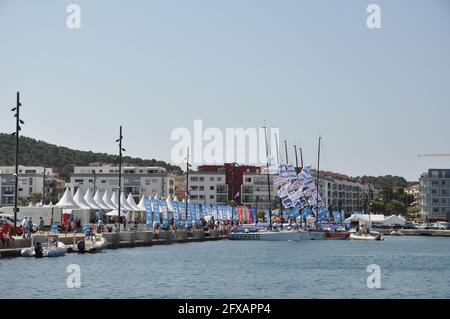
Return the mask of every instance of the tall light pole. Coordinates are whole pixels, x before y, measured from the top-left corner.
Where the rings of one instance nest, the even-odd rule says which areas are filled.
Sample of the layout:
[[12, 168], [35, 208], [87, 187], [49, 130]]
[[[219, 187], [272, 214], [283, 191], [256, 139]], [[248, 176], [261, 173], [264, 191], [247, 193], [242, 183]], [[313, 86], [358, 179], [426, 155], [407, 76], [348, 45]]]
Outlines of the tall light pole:
[[186, 187], [185, 206], [185, 221], [187, 224], [187, 218], [188, 204], [189, 186], [189, 170], [191, 165], [189, 163], [189, 146], [187, 149], [187, 156], [186, 161], [187, 159], [186, 166]]
[[43, 165], [43, 184], [42, 199], [42, 203], [44, 206], [45, 202], [45, 197], [46, 191], [45, 193], [46, 177], [46, 168], [44, 163]]
[[121, 198], [120, 200], [121, 194], [121, 179], [122, 175], [121, 171], [122, 165], [122, 151], [127, 151], [123, 148], [122, 147], [122, 142], [123, 138], [122, 133], [122, 126], [120, 126], [120, 132], [119, 139], [118, 139], [115, 141], [119, 143], [119, 159], [118, 157], [119, 163], [119, 183], [118, 192], [119, 190], [118, 199], [118, 224], [119, 222], [118, 229], [119, 233], [120, 231], [120, 222], [121, 204]]
[[[21, 93], [17, 92], [16, 106], [11, 109], [12, 112], [16, 112], [14, 116], [16, 119], [16, 132], [11, 134], [11, 135], [15, 136], [15, 186], [14, 209], [14, 223], [17, 219], [17, 213], [19, 212], [18, 203], [18, 176], [19, 170], [18, 172], [19, 150], [19, 132], [21, 129], [20, 124], [25, 124], [23, 120], [20, 119], [20, 105], [21, 107], [20, 98], [20, 94]], [[13, 235], [16, 235], [16, 227], [13, 227]]]
[[96, 191], [96, 177], [97, 179], [96, 175], [96, 171], [94, 169], [93, 176], [93, 192], [95, 195]]

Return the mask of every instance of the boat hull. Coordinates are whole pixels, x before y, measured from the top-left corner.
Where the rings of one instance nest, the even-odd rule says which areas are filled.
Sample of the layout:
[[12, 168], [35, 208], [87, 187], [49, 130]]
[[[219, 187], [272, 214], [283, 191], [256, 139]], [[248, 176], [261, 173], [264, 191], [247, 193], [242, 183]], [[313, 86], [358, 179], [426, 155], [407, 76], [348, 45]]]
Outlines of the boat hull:
[[276, 231], [274, 232], [265, 232], [243, 233], [230, 233], [228, 237], [231, 240], [252, 240], [275, 241], [292, 241], [311, 240], [315, 240], [326, 239], [326, 236], [324, 232], [312, 231]]

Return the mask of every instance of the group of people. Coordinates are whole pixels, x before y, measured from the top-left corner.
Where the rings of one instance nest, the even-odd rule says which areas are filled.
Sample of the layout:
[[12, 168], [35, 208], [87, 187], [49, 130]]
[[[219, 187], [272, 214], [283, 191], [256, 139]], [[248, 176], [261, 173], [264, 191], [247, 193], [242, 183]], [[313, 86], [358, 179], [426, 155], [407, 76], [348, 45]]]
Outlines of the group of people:
[[[32, 217], [29, 217], [29, 218], [25, 216], [21, 223], [22, 231], [22, 235], [23, 239], [31, 239], [31, 235], [33, 231], [33, 222]], [[41, 219], [42, 221], [42, 216]]]

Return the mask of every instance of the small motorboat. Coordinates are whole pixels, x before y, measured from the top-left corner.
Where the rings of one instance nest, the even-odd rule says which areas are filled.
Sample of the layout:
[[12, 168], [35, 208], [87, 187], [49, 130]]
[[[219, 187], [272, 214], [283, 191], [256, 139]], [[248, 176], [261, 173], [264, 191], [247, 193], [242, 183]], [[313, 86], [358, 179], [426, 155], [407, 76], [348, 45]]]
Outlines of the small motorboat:
[[79, 240], [75, 245], [75, 242], [71, 248], [70, 246], [70, 251], [72, 252], [76, 252], [82, 254], [86, 252], [88, 253], [92, 253], [99, 252], [106, 248], [107, 246], [107, 242], [105, 238], [101, 236], [90, 235], [88, 236], [87, 236], [83, 239]]
[[353, 233], [351, 234], [350, 234], [349, 238], [355, 240], [378, 240], [376, 241], [384, 240], [384, 237], [379, 233]]
[[397, 230], [393, 230], [390, 234], [392, 236], [403, 236], [405, 235], [401, 232]]
[[67, 251], [67, 248], [64, 243], [58, 241], [58, 238], [55, 236], [49, 236], [37, 235], [32, 237], [32, 246], [21, 250], [21, 256], [26, 257], [33, 257], [37, 258], [46, 257], [56, 257], [64, 255]]

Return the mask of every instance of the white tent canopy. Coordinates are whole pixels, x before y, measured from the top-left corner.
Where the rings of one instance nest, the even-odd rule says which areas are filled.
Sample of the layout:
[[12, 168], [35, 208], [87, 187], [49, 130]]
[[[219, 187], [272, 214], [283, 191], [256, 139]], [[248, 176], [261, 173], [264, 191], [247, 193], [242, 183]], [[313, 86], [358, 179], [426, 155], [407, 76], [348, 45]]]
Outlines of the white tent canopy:
[[82, 209], [85, 210], [89, 210], [90, 208], [90, 207], [86, 201], [84, 199], [84, 195], [83, 197], [82, 192], [80, 188], [78, 188], [78, 189], [73, 199], [74, 199], [75, 203]]
[[[129, 206], [133, 208], [133, 211], [139, 212], [143, 210], [137, 205], [136, 204], [130, 192], [127, 198], [127, 202], [129, 205]], [[145, 212], [145, 209], [144, 210]]]
[[109, 208], [110, 209], [117, 209], [117, 207], [111, 200], [111, 196], [112, 196], [108, 189], [106, 190], [103, 197], [103, 201]]
[[[105, 214], [108, 216], [118, 216], [118, 210], [115, 209], [111, 211]], [[123, 217], [127, 217], [127, 213], [126, 212], [122, 212], [121, 210], [121, 215], [119, 216]]]
[[94, 196], [94, 200], [98, 207], [100, 207], [100, 209], [106, 210], [110, 210], [111, 208], [105, 204], [103, 200], [101, 195], [100, 194], [99, 190], [97, 190]]
[[351, 216], [346, 219], [345, 218], [345, 223], [358, 222], [383, 222], [385, 218], [383, 214], [352, 214]]
[[404, 226], [406, 222], [406, 221], [403, 217], [395, 215], [392, 215], [384, 219], [382, 223], [385, 225], [390, 226], [396, 225], [400, 225]]
[[145, 196], [144, 194], [141, 198], [140, 202], [138, 203], [137, 207], [139, 207], [141, 211], [146, 211], [145, 204]]
[[90, 208], [90, 209], [99, 210], [100, 208], [98, 204], [96, 203], [95, 202], [93, 198], [93, 194], [89, 188], [88, 189], [84, 197], [85, 202], [87, 203]]
[[72, 194], [69, 189], [70, 188], [66, 188], [65, 192], [63, 196], [60, 200], [55, 206], [57, 207], [64, 208], [71, 208], [75, 209], [80, 208], [74, 200]]
[[125, 197], [124, 193], [122, 192], [120, 196], [121, 211], [123, 209], [125, 211], [129, 211], [131, 212], [136, 210], [132, 207], [130, 205]]

